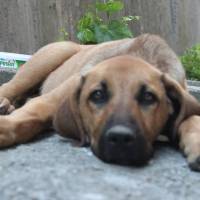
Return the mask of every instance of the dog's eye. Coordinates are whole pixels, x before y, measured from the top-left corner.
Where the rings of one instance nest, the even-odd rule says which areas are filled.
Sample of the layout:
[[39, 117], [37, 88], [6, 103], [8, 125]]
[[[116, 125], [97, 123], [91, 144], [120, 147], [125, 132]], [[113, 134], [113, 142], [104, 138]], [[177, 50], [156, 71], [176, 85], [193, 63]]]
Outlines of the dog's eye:
[[107, 95], [106, 91], [99, 89], [94, 91], [90, 94], [89, 100], [96, 104], [104, 104], [108, 99], [108, 93]]
[[157, 98], [156, 95], [151, 92], [147, 91], [143, 92], [139, 95], [137, 99], [138, 99], [139, 104], [144, 105], [146, 106], [151, 105], [157, 102]]
[[151, 103], [155, 101], [156, 99], [154, 94], [150, 92], [145, 92], [143, 99], [143, 101]]

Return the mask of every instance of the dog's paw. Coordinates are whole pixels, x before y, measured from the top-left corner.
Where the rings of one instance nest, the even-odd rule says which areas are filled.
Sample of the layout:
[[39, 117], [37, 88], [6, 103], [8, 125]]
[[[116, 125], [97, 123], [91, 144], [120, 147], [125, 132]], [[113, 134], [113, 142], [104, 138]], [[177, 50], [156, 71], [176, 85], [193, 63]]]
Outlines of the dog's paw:
[[10, 102], [7, 98], [1, 97], [0, 98], [0, 115], [4, 115], [9, 114], [15, 110], [15, 107], [13, 105], [12, 106]]
[[192, 161], [189, 161], [188, 163], [191, 170], [200, 172], [200, 156], [197, 157], [197, 158]]
[[188, 164], [191, 170], [195, 171], [199, 171], [200, 173], [200, 133], [196, 132], [191, 132], [187, 134], [187, 137], [182, 138], [182, 140], [180, 144], [180, 147], [186, 157]]
[[16, 142], [17, 137], [15, 136], [17, 136], [14, 130], [14, 127], [12, 122], [7, 118], [9, 116], [0, 116], [0, 149], [9, 147], [15, 144]]

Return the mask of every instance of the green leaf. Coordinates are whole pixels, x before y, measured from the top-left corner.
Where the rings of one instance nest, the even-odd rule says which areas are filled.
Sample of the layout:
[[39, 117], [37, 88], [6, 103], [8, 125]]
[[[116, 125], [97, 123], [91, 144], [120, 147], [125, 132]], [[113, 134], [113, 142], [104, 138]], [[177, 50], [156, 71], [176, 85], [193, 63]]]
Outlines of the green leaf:
[[[120, 39], [129, 37], [129, 38], [134, 36], [128, 26], [128, 22], [132, 21], [133, 20], [139, 20], [139, 16], [127, 16], [113, 20], [112, 21], [110, 17], [113, 12], [117, 12], [123, 9], [124, 5], [122, 1], [118, 0], [107, 0], [107, 1], [103, 3], [96, 0], [96, 3], [93, 4], [95, 5], [90, 7], [93, 9], [85, 13], [83, 17], [78, 21], [77, 28], [77, 38], [81, 41], [79, 42], [87, 44], [90, 43], [99, 43], [107, 41]], [[108, 17], [106, 21], [101, 18], [101, 14], [104, 16], [105, 13]]]
[[78, 31], [81, 30], [86, 29], [84, 28], [88, 28], [92, 26], [95, 20], [95, 17], [93, 13], [89, 12], [87, 12], [79, 21], [77, 27]]
[[122, 21], [118, 20], [113, 20], [109, 23], [108, 27], [110, 31], [111, 30], [112, 33], [115, 40], [118, 39], [126, 38], [130, 38], [134, 36], [133, 35], [127, 24]]
[[104, 3], [97, 2], [96, 5], [97, 12], [98, 11], [103, 11], [107, 12], [107, 5]]
[[100, 25], [95, 25], [94, 29], [95, 35], [96, 40], [97, 38], [97, 43], [100, 43], [113, 40], [112, 35], [110, 32], [110, 31], [106, 25], [102, 25], [98, 26]]
[[96, 40], [94, 34], [91, 30], [87, 29], [85, 29], [81, 31], [77, 34], [77, 38], [81, 41], [80, 42], [85, 44], [90, 43], [96, 43]]
[[63, 41], [68, 40], [69, 35], [65, 28], [60, 28], [59, 32], [60, 34], [59, 39], [58, 37], [58, 41]]
[[96, 8], [98, 11], [111, 12], [116, 12], [122, 10], [124, 8], [124, 4], [120, 1], [109, 0], [108, 2], [104, 3], [97, 2], [96, 4]]
[[186, 74], [188, 78], [195, 80], [200, 80], [200, 44], [197, 44], [191, 48], [186, 50], [183, 56], [180, 57], [182, 63], [186, 71]]

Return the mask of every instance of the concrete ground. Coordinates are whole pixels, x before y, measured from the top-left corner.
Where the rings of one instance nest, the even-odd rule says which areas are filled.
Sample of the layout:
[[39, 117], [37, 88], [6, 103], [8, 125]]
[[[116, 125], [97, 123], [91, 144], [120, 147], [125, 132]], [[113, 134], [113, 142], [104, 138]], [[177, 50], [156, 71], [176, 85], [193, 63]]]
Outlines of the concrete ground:
[[118, 200], [163, 200], [170, 200], [199, 199], [200, 193], [200, 173], [190, 171], [185, 160], [179, 152], [164, 143], [157, 145], [154, 157], [150, 163], [145, 167], [140, 168], [132, 167], [126, 167], [107, 164], [104, 163], [94, 156], [88, 148], [84, 148], [74, 147], [71, 142], [62, 138], [57, 135], [51, 135], [51, 136], [40, 139], [28, 144], [20, 145], [14, 148], [0, 151], [0, 200], [93, 200], [109, 200], [113, 199]]

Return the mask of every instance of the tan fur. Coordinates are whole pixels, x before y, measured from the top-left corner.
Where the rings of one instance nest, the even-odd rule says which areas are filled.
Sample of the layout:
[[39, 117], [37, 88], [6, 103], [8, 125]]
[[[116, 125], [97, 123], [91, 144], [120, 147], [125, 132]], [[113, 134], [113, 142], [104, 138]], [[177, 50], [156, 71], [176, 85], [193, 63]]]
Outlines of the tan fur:
[[[9, 115], [4, 116], [0, 116], [0, 147], [7, 147], [11, 145], [28, 141], [48, 126], [54, 118], [54, 124], [56, 129], [60, 131], [62, 135], [81, 139], [83, 143], [89, 140], [94, 149], [98, 150], [98, 142], [107, 119], [114, 113], [120, 113], [122, 117], [126, 118], [128, 116], [134, 118], [144, 134], [149, 146], [153, 143], [166, 124], [169, 116], [173, 110], [173, 101], [176, 100], [181, 105], [172, 128], [175, 135], [179, 127], [179, 137], [181, 140], [181, 147], [187, 154], [190, 163], [195, 161], [200, 155], [200, 149], [195, 141], [193, 143], [194, 138], [200, 138], [198, 126], [193, 126], [194, 121], [200, 121], [198, 117], [190, 117], [191, 115], [200, 114], [200, 107], [198, 103], [186, 90], [185, 73], [176, 55], [160, 37], [154, 35], [146, 34], [133, 39], [126, 39], [95, 45], [86, 46], [77, 44], [72, 42], [63, 42], [50, 44], [36, 52], [32, 58], [21, 68], [11, 81], [0, 86], [0, 114], [9, 113], [14, 109], [13, 102], [36, 85], [42, 83], [40, 96], [32, 99], [20, 108], [16, 110]], [[102, 80], [106, 81], [115, 97], [102, 110], [98, 110], [92, 103], [88, 103], [88, 95], [95, 89]], [[133, 98], [135, 97], [139, 87], [143, 83], [147, 84], [150, 89], [156, 94], [159, 99], [160, 104], [155, 104], [145, 110], [141, 108]], [[76, 100], [80, 92], [80, 99]]]
[[192, 163], [199, 155], [200, 149], [200, 139], [199, 135], [200, 133], [200, 129], [199, 125], [200, 117], [198, 116], [193, 116], [183, 122], [179, 129], [179, 134], [183, 135], [182, 136], [180, 141], [180, 145], [186, 155], [187, 157], [188, 155], [188, 161]]

